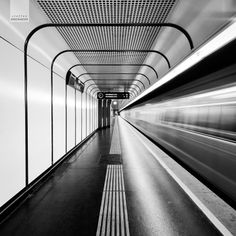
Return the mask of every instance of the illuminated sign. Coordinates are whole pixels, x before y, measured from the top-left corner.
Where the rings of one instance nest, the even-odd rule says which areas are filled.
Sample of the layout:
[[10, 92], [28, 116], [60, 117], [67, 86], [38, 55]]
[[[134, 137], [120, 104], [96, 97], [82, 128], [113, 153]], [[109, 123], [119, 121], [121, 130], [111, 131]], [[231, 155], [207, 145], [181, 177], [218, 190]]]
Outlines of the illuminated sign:
[[129, 92], [98, 92], [97, 95], [97, 99], [129, 99]]

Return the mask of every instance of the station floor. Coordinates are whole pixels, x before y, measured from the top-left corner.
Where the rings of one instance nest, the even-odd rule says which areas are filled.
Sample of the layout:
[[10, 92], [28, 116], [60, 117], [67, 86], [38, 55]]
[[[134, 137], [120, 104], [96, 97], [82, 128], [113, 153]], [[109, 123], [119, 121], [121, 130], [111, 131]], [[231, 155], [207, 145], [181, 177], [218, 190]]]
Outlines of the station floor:
[[[0, 226], [0, 235], [39, 236], [70, 235], [88, 236], [99, 235], [121, 235], [148, 236], [159, 235], [163, 236], [176, 235], [218, 235], [222, 234], [191, 199], [183, 189], [163, 167], [150, 150], [151, 144], [143, 143], [144, 137], [122, 118], [114, 118], [111, 128], [100, 130], [85, 144], [60, 166], [48, 180], [36, 191], [5, 221]], [[164, 161], [169, 157], [156, 147], [159, 154]], [[236, 222], [229, 219], [228, 225], [234, 230], [232, 225]], [[226, 234], [231, 235], [227, 230]]]

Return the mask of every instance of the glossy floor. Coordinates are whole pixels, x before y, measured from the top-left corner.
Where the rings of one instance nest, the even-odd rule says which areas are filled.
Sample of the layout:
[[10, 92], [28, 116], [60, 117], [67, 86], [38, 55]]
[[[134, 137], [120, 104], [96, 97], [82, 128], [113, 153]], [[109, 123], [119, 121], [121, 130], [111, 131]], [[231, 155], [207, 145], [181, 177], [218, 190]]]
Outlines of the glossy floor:
[[[112, 128], [99, 131], [79, 150], [67, 161], [28, 199], [0, 227], [0, 235], [89, 235], [118, 235], [116, 230], [119, 224], [119, 235], [138, 235], [142, 236], [161, 235], [221, 235], [218, 231], [209, 221], [193, 202], [146, 148], [134, 132], [132, 127], [119, 117]], [[106, 228], [98, 230], [100, 217], [106, 227], [111, 224], [108, 233]], [[108, 164], [112, 170], [108, 171]], [[114, 220], [114, 232], [112, 229]]]

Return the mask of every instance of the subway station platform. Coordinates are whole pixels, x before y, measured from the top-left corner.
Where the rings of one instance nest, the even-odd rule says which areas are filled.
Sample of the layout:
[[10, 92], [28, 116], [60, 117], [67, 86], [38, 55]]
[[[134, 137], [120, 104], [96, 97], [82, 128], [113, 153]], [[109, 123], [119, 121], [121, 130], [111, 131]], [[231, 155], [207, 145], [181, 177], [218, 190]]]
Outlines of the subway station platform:
[[236, 211], [229, 206], [150, 141], [121, 117], [112, 118], [111, 127], [98, 131], [81, 147], [70, 157], [36, 190], [0, 225], [0, 235], [22, 235], [26, 236], [51, 235], [135, 235], [141, 236], [164, 235], [230, 235], [236, 233]]
[[164, 0], [69, 0], [0, 0], [0, 7], [0, 193], [0, 236], [101, 236], [189, 236], [236, 235], [236, 36], [236, 1], [232, 0]]

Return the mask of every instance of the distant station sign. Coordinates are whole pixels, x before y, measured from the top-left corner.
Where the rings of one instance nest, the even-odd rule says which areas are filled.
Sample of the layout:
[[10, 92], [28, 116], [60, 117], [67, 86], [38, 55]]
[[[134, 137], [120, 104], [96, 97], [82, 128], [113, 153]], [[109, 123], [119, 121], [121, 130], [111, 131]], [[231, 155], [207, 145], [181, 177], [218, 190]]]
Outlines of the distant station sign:
[[129, 92], [98, 92], [97, 95], [97, 99], [129, 99], [130, 95], [129, 97]]
[[74, 74], [69, 71], [68, 71], [66, 75], [66, 84], [74, 88], [82, 93], [84, 92], [84, 83], [82, 81], [78, 80]]

